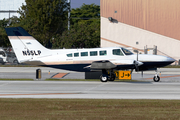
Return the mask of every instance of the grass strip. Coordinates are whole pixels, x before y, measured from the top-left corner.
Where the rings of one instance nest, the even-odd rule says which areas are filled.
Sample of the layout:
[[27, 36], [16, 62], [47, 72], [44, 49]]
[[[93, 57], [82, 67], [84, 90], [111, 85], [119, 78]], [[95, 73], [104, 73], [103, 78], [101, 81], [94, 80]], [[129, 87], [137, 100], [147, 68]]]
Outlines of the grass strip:
[[11, 81], [34, 81], [34, 79], [18, 79], [6, 78], [0, 78], [0, 80]]
[[162, 68], [180, 68], [180, 65], [169, 65], [164, 67]]
[[60, 120], [143, 120], [141, 119], [148, 120], [175, 120], [180, 119], [180, 100], [113, 100], [97, 99], [99, 100], [93, 99], [0, 99], [0, 119], [14, 120], [35, 120], [44, 119], [49, 120], [47, 119]]

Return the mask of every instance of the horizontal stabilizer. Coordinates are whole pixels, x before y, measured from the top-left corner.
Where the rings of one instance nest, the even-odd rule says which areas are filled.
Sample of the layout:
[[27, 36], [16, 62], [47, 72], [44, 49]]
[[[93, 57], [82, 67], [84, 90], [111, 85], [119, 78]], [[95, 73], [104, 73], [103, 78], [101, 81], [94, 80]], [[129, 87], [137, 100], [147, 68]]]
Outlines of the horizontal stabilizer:
[[22, 64], [35, 65], [45, 65], [43, 62], [39, 61], [26, 61], [21, 63], [24, 63]]

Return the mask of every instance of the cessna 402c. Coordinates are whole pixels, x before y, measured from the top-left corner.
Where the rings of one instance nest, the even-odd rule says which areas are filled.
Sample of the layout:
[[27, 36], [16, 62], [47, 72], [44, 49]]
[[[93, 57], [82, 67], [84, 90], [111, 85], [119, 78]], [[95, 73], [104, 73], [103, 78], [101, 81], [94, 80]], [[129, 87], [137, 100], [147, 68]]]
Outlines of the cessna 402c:
[[[141, 54], [137, 55], [124, 48], [120, 47], [103, 48], [81, 49], [62, 49], [52, 50], [48, 49], [43, 46], [34, 38], [27, 32], [21, 27], [14, 27], [10, 28], [5, 28], [6, 32], [17, 57], [19, 63], [33, 64], [36, 65], [45, 66], [67, 70], [83, 72], [95, 70], [100, 70], [102, 71], [102, 75], [100, 77], [101, 82], [114, 81], [116, 77], [113, 70], [126, 70], [131, 69], [133, 72], [133, 68], [136, 71], [157, 70], [157, 68], [166, 66], [174, 62], [175, 60], [171, 58], [163, 56], [153, 55], [147, 55]], [[159, 82], [160, 78], [157, 73], [156, 74], [153, 78], [155, 82]]]

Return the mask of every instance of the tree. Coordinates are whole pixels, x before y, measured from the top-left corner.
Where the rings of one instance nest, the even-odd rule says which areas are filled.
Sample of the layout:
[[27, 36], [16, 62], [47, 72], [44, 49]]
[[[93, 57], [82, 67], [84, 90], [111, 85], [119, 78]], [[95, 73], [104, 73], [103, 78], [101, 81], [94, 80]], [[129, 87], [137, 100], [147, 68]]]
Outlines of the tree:
[[93, 4], [88, 5], [84, 4], [79, 8], [73, 9], [72, 8], [71, 15], [71, 19], [72, 17], [71, 22], [72, 25], [76, 24], [80, 22], [84, 22], [88, 24], [89, 24], [95, 20], [93, 19], [95, 19], [99, 20], [100, 18], [100, 6]]
[[52, 41], [53, 43], [53, 48], [86, 48], [99, 47], [100, 43], [100, 19], [99, 15], [100, 11], [100, 7], [96, 5], [93, 4], [89, 5], [83, 4], [80, 8], [74, 9], [72, 9], [71, 14], [71, 26], [70, 30], [68, 30], [64, 31], [62, 35], [58, 34], [56, 35]]
[[67, 15], [69, 8], [69, 3], [67, 3], [67, 0], [24, 0], [26, 1], [26, 5], [22, 5], [18, 12], [21, 16], [19, 21], [21, 26], [25, 29], [38, 40], [44, 45], [47, 45], [50, 40], [56, 34], [61, 34], [65, 29], [67, 25], [67, 19], [68, 21]]
[[8, 39], [7, 35], [5, 31], [6, 26], [7, 28], [8, 22], [8, 21], [4, 19], [2, 20], [0, 20], [0, 41], [1, 47], [6, 47], [10, 46], [10, 43]]

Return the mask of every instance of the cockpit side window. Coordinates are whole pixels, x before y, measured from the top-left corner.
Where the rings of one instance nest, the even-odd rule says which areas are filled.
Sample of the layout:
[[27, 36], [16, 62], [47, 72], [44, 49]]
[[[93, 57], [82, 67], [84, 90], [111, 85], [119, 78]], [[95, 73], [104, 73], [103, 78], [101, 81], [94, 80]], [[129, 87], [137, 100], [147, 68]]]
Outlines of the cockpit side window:
[[131, 55], [134, 54], [130, 51], [124, 48], [121, 48], [125, 55]]
[[121, 50], [119, 49], [113, 49], [113, 55], [116, 55], [123, 56], [123, 54]]

